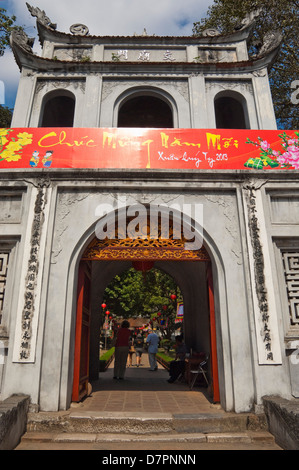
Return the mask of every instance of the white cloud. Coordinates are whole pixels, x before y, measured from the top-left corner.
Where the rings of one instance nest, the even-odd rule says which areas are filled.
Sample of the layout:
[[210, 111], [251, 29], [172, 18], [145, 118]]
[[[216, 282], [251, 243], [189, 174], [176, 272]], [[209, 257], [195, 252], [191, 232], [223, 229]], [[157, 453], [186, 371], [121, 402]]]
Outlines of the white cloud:
[[[141, 34], [145, 27], [149, 33], [163, 36], [172, 35], [191, 35], [193, 23], [197, 21], [206, 14], [208, 6], [214, 2], [210, 0], [95, 0], [63, 0], [59, 1], [47, 0], [30, 0], [28, 3], [45, 11], [52, 22], [57, 23], [59, 31], [68, 32], [71, 25], [75, 23], [83, 23], [88, 26], [92, 35], [132, 35], [136, 32]], [[18, 22], [34, 25], [36, 20], [28, 12], [25, 1], [11, 0], [12, 11], [16, 14]]]
[[20, 75], [19, 69], [14, 59], [12, 51], [7, 51], [4, 56], [0, 57], [0, 79], [4, 84], [4, 100], [0, 104], [3, 104], [7, 106], [12, 107], [14, 104], [16, 94]]
[[[29, 0], [28, 3], [45, 11], [47, 15], [53, 23], [57, 23], [57, 30], [68, 33], [71, 25], [77, 23], [82, 23], [88, 26], [91, 35], [100, 36], [129, 36], [143, 33], [144, 27], [149, 35], [166, 36], [187, 36], [192, 35], [193, 23], [199, 20], [206, 15], [208, 7], [214, 0], [62, 0], [58, 1], [48, 0]], [[25, 0], [8, 0], [9, 12], [15, 14], [17, 18], [17, 24], [23, 25], [28, 36], [36, 38], [34, 49], [35, 53], [40, 54], [39, 42], [35, 25], [37, 19], [32, 17], [27, 8]], [[19, 70], [11, 55], [7, 53], [0, 60], [0, 80], [5, 81], [6, 95], [9, 99], [9, 103], [12, 107], [19, 77]]]

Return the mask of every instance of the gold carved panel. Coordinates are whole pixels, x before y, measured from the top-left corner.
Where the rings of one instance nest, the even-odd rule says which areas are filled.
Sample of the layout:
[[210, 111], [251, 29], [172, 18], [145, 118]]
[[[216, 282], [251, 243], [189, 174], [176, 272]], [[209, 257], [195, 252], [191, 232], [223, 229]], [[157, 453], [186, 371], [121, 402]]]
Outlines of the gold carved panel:
[[135, 239], [127, 238], [125, 239], [106, 239], [104, 240], [94, 239], [85, 251], [82, 257], [83, 260], [150, 260], [185, 261], [189, 260], [198, 261], [209, 261], [210, 258], [204, 246], [197, 250], [185, 250], [185, 242], [181, 239], [161, 239], [139, 238]]

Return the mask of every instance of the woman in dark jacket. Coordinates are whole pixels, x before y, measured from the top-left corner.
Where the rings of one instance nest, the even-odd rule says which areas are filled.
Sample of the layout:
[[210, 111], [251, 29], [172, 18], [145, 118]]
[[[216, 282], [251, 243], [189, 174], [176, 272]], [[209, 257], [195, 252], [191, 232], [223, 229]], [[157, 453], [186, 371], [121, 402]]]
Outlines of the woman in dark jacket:
[[114, 374], [114, 379], [124, 379], [126, 369], [127, 359], [129, 351], [129, 341], [131, 336], [131, 332], [129, 329], [130, 325], [128, 321], [124, 320], [121, 325], [120, 329], [118, 330], [115, 345], [115, 351]]

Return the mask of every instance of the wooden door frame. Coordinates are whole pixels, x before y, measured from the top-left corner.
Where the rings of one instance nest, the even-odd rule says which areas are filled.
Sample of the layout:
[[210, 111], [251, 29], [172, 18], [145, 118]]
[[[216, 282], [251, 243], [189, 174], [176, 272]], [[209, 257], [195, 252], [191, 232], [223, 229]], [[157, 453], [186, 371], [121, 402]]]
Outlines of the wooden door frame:
[[[79, 402], [88, 392], [89, 378], [89, 374], [82, 376], [80, 375], [81, 367], [82, 327], [85, 321], [89, 321], [84, 318], [84, 298], [85, 278], [90, 276], [90, 271], [86, 262], [81, 260], [79, 264], [78, 276], [77, 299], [76, 324], [75, 337], [74, 369], [73, 376], [72, 401], [75, 402]], [[88, 336], [87, 341], [88, 346], [87, 349], [87, 356], [85, 359], [87, 366], [87, 370], [89, 367], [89, 348], [90, 338], [89, 325], [87, 325]]]
[[213, 399], [214, 403], [220, 402], [219, 378], [218, 369], [217, 346], [216, 324], [214, 295], [213, 280], [211, 263], [208, 263], [206, 275], [207, 279], [208, 295], [209, 307], [210, 329], [210, 347], [211, 355], [210, 353], [211, 362], [210, 360], [211, 368], [212, 383], [213, 395]]

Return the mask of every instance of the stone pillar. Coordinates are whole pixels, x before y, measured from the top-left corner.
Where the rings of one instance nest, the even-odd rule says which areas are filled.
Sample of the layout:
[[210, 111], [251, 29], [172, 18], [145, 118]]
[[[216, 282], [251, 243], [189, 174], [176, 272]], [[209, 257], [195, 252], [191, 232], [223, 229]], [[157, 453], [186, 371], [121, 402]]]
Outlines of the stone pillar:
[[13, 117], [11, 125], [12, 128], [23, 127], [29, 127], [30, 118], [32, 106], [35, 90], [36, 82], [36, 78], [32, 76], [32, 73], [28, 72], [24, 69], [21, 77], [19, 83], [17, 95], [14, 110]]
[[205, 89], [205, 80], [203, 74], [196, 74], [189, 77], [189, 87], [190, 105], [191, 127], [194, 128], [199, 128], [199, 129], [208, 127], [207, 118], [207, 109]]
[[23, 285], [19, 285], [19, 298], [17, 315], [16, 331], [13, 352], [13, 362], [18, 363], [34, 363], [37, 339], [37, 332], [39, 320], [41, 292], [42, 288], [43, 269], [45, 258], [46, 236], [49, 212], [49, 206], [48, 202], [51, 194], [51, 188], [41, 186], [39, 187], [34, 187], [31, 194], [32, 206], [29, 217], [23, 256], [22, 276], [21, 277]]
[[11, 338], [3, 384], [3, 399], [15, 394], [23, 393], [29, 395], [33, 404], [37, 404], [39, 399], [41, 350], [43, 343], [43, 338], [39, 336], [39, 332], [43, 335], [44, 308], [45, 293], [44, 289], [48, 282], [46, 266], [47, 262], [47, 236], [52, 190], [44, 180], [28, 190], [28, 196], [26, 212], [26, 228], [22, 235], [19, 252], [21, 259], [18, 264], [19, 274], [19, 282], [15, 290], [17, 298], [15, 303], [16, 307], [11, 316], [9, 336]]
[[291, 392], [293, 397], [298, 398], [299, 398], [299, 376], [298, 372], [299, 366], [299, 339], [295, 340], [292, 340], [287, 342], [286, 347], [287, 355], [289, 360], [289, 364], [291, 381]]
[[83, 109], [82, 122], [82, 127], [99, 127], [100, 103], [100, 99], [102, 88], [102, 79], [101, 75], [97, 74], [91, 74], [86, 77], [86, 83], [84, 105]]
[[249, 265], [252, 291], [255, 331], [258, 362], [259, 365], [282, 365], [281, 349], [279, 336], [277, 312], [274, 294], [274, 287], [269, 249], [269, 242], [265, 224], [265, 218], [260, 187], [263, 183], [258, 187], [253, 182], [249, 182], [244, 191], [244, 211], [247, 228], [246, 232], [249, 258]]
[[256, 102], [259, 125], [259, 129], [277, 130], [277, 126], [275, 116], [272, 100], [267, 69], [265, 68], [258, 71], [253, 72], [252, 83], [253, 81], [254, 93]]

